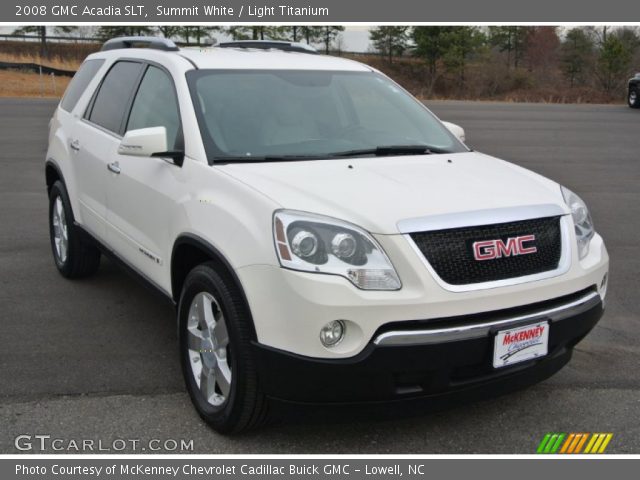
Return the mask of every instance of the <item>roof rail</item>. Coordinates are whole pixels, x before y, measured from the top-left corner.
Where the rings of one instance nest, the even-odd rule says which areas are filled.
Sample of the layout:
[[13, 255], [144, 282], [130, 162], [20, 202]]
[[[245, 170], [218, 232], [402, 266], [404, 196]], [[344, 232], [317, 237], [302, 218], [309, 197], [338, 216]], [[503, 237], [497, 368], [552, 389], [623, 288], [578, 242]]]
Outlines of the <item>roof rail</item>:
[[165, 51], [179, 51], [179, 49], [173, 41], [169, 39], [160, 37], [132, 36], [128, 37], [118, 37], [110, 39], [103, 44], [101, 51], [142, 47]]
[[285, 51], [297, 52], [311, 54], [318, 54], [317, 50], [313, 47], [309, 45], [295, 42], [264, 40], [242, 40], [240, 41], [236, 41], [222, 42], [217, 46], [221, 48], [236, 48], [259, 49], [275, 49]]

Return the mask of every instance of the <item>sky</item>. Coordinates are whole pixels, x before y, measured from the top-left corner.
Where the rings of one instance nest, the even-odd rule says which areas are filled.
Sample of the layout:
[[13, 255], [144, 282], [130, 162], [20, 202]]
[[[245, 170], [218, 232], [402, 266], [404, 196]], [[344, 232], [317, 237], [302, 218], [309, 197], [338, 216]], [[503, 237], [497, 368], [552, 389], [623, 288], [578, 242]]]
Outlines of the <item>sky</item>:
[[370, 48], [369, 31], [369, 27], [365, 26], [346, 26], [345, 30], [342, 34], [343, 41], [344, 43], [343, 50], [347, 51], [362, 52], [367, 52]]

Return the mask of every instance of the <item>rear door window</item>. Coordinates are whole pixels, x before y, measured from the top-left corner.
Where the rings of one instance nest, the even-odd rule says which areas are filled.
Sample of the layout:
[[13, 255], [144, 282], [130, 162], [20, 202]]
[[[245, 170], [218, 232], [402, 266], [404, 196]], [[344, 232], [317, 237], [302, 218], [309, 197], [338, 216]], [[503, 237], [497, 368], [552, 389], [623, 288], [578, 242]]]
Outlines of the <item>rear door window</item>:
[[127, 61], [119, 61], [111, 68], [104, 78], [91, 108], [86, 117], [90, 121], [114, 133], [121, 133], [123, 120], [142, 69], [142, 63]]
[[61, 102], [61, 108], [70, 113], [75, 107], [77, 103], [89, 84], [105, 61], [104, 59], [93, 59], [84, 62], [74, 76], [69, 85]]

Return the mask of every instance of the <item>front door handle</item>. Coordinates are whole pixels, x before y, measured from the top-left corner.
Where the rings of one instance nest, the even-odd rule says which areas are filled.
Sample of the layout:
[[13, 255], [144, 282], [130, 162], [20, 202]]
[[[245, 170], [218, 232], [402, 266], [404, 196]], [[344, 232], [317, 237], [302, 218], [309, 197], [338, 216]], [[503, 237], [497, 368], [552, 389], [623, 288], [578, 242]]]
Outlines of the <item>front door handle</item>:
[[75, 151], [78, 152], [80, 149], [80, 143], [77, 139], [70, 142], [70, 148]]
[[121, 170], [118, 162], [116, 161], [117, 162], [109, 163], [107, 166], [108, 170], [116, 174], [120, 174]]

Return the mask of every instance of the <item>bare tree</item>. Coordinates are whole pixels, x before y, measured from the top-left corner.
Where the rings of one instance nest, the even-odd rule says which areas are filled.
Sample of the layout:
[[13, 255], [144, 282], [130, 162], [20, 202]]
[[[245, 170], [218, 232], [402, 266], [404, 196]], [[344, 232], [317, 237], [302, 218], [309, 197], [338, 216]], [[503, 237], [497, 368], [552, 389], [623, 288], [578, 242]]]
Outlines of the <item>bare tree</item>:
[[172, 38], [177, 36], [181, 34], [182, 28], [182, 27], [177, 26], [165, 25], [156, 27], [158, 31], [163, 37], [171, 39]]
[[345, 30], [345, 26], [338, 26], [335, 25], [331, 26], [325, 26], [321, 27], [322, 29], [322, 40], [325, 46], [325, 53], [328, 55], [330, 52], [331, 44], [339, 34]]

